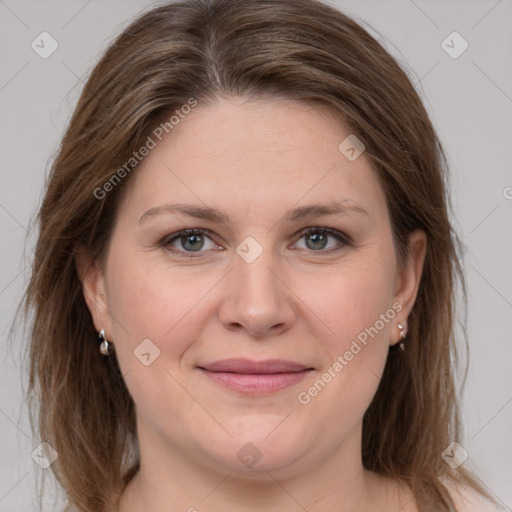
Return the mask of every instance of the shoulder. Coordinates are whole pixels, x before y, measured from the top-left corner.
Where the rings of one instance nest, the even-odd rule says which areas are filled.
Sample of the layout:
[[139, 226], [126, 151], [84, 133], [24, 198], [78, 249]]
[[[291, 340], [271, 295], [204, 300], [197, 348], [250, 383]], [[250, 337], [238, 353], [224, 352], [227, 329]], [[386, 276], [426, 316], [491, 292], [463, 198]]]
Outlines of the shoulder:
[[499, 506], [491, 502], [470, 487], [450, 484], [445, 484], [455, 504], [457, 512], [503, 512], [508, 509]]

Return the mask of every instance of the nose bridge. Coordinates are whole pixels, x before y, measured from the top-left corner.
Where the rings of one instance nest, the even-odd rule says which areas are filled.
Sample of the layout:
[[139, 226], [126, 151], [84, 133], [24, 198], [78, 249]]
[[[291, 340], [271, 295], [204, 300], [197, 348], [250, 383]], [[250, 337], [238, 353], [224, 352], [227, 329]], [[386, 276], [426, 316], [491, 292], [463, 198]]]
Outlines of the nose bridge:
[[275, 271], [271, 271], [276, 265], [274, 261], [273, 251], [269, 247], [253, 260], [247, 261], [242, 257], [238, 257], [234, 268], [236, 277], [241, 286], [240, 291], [245, 291], [256, 300], [262, 294], [266, 299], [266, 304], [277, 300], [277, 295], [283, 291], [279, 289]]
[[239, 303], [243, 304], [251, 310], [263, 312], [266, 309], [275, 309], [281, 299], [280, 295], [283, 295], [282, 285], [278, 281], [271, 269], [276, 266], [274, 259], [274, 252], [268, 244], [265, 248], [253, 239], [242, 242], [237, 248], [237, 253], [239, 257], [236, 259], [233, 277], [238, 284], [236, 288]]
[[221, 320], [226, 328], [246, 329], [251, 335], [262, 336], [271, 332], [281, 331], [292, 326], [295, 316], [291, 295], [279, 276], [279, 266], [276, 262], [273, 248], [248, 237], [237, 248], [237, 252], [233, 264], [233, 268], [228, 277], [230, 282], [222, 304], [220, 314]]

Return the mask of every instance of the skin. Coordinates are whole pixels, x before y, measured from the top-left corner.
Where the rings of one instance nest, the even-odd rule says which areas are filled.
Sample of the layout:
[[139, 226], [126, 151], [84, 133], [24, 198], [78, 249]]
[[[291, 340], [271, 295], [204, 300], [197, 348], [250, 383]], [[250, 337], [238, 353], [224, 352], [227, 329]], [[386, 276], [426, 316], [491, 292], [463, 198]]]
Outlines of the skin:
[[[136, 405], [141, 469], [121, 495], [120, 512], [181, 510], [219, 512], [334, 510], [343, 512], [380, 510], [418, 511], [408, 490], [363, 468], [361, 458], [362, 418], [378, 387], [390, 346], [401, 340], [397, 322], [405, 323], [417, 295], [426, 247], [426, 235], [419, 230], [410, 237], [411, 256], [402, 268], [398, 265], [384, 192], [365, 153], [351, 162], [337, 148], [350, 133], [340, 120], [324, 108], [287, 100], [247, 100], [231, 97], [206, 108], [198, 104], [145, 158], [134, 174], [121, 204], [103, 272], [93, 261], [79, 260], [85, 297], [97, 330], [105, 329], [107, 339], [113, 342], [124, 378]], [[315, 368], [301, 383], [265, 396], [242, 395], [218, 386], [197, 369], [199, 365], [233, 356], [258, 360], [281, 357]], [[307, 405], [299, 402], [298, 394], [309, 389], [351, 345], [359, 334], [374, 323], [397, 302], [402, 308]], [[364, 208], [369, 215], [340, 214], [283, 222], [285, 212], [300, 206], [344, 200]], [[197, 219], [168, 212], [140, 217], [151, 208], [177, 202], [224, 210], [230, 219], [224, 222]], [[306, 227], [328, 227], [351, 237], [345, 246], [329, 235], [325, 247], [310, 242], [300, 231]], [[159, 242], [184, 228], [202, 228], [210, 232], [186, 247], [186, 237], [171, 242], [176, 254]], [[133, 353], [146, 338], [159, 348], [161, 354], [147, 367]], [[241, 258], [235, 249], [250, 235], [263, 251], [251, 264]], [[262, 458], [250, 469], [236, 455], [249, 442], [258, 448]], [[189, 249], [201, 245], [199, 253]]]

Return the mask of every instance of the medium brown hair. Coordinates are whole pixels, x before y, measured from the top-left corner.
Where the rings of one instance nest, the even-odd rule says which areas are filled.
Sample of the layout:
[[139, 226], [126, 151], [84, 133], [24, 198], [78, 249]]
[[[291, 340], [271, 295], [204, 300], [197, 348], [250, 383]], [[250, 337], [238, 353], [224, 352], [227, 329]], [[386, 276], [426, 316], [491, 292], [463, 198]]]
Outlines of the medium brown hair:
[[385, 192], [399, 264], [406, 260], [408, 235], [417, 228], [427, 233], [427, 250], [417, 299], [408, 320], [407, 351], [391, 350], [380, 385], [363, 421], [362, 455], [365, 468], [406, 483], [413, 491], [421, 510], [449, 511], [454, 505], [448, 489], [454, 484], [464, 484], [490, 498], [475, 476], [463, 466], [453, 471], [440, 455], [452, 441], [462, 442], [455, 378], [459, 357], [454, 334], [456, 284], [466, 296], [460, 259], [460, 242], [447, 216], [450, 208], [446, 157], [419, 95], [398, 63], [363, 27], [339, 11], [316, 0], [190, 0], [157, 7], [141, 15], [114, 40], [92, 72], [84, 88], [52, 166], [37, 221], [39, 230], [31, 277], [23, 302], [25, 315], [33, 313], [30, 330], [30, 367], [28, 393], [35, 432], [57, 450], [59, 457], [51, 467], [72, 510], [103, 512], [115, 506], [124, 487], [138, 469], [139, 459], [136, 435], [134, 404], [122, 378], [115, 354], [108, 358], [100, 356], [98, 335], [86, 304], [76, 264], [76, 253], [82, 249], [103, 266], [120, 199], [131, 177], [130, 172], [101, 199], [95, 194], [145, 142], [160, 120], [193, 99], [204, 106], [222, 97], [286, 98], [329, 107], [365, 143], [366, 152]]

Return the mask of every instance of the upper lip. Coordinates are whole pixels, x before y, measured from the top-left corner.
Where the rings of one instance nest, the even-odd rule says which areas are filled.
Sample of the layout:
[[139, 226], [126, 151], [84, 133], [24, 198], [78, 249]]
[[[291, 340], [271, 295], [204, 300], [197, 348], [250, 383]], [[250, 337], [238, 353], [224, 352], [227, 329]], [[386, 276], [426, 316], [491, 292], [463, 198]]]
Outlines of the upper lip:
[[313, 368], [296, 362], [280, 359], [270, 359], [259, 361], [241, 358], [231, 358], [217, 361], [200, 366], [200, 368], [215, 372], [228, 372], [244, 374], [262, 374], [285, 373], [297, 372]]

